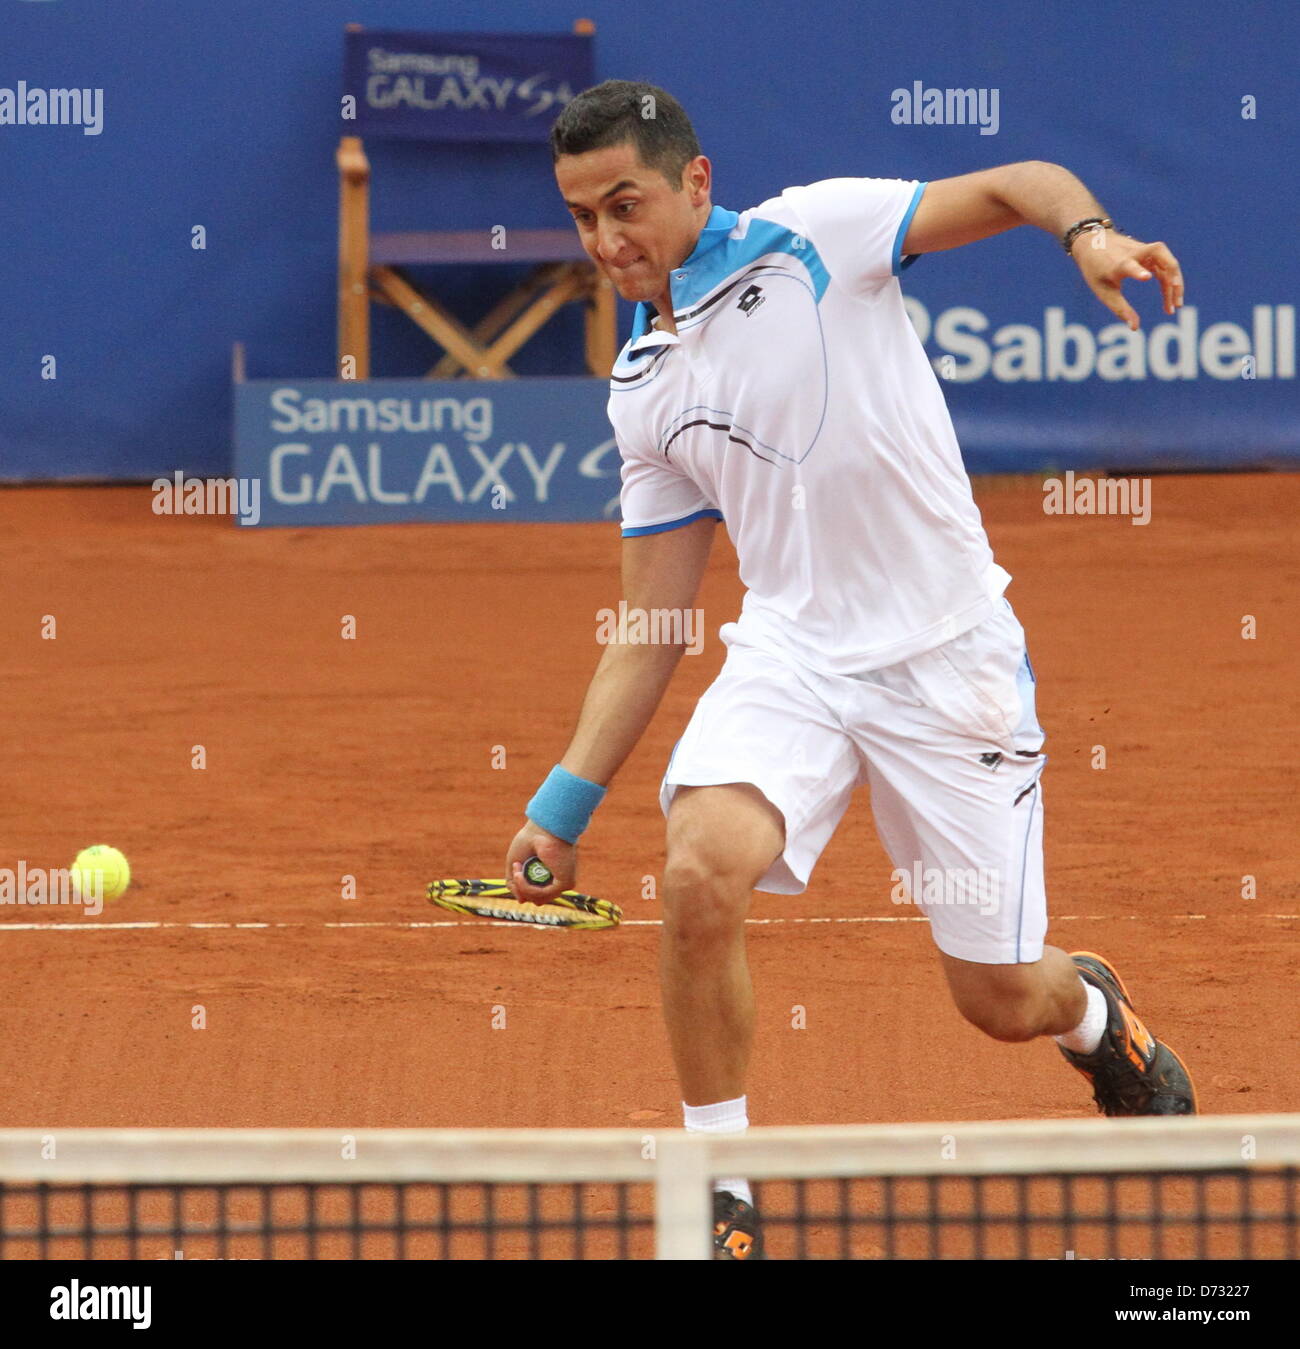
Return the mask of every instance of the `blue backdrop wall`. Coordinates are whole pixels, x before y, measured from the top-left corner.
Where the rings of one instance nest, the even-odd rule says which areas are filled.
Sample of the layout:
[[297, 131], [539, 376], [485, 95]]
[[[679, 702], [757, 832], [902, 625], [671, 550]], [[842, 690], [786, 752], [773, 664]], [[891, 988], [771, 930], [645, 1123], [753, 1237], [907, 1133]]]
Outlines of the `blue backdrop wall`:
[[[964, 445], [1011, 464], [1084, 440], [1114, 457], [1264, 459], [1297, 453], [1294, 339], [1300, 202], [1295, 54], [1300, 48], [1300, 7], [1288, 0], [1247, 5], [1001, 0], [1000, 4], [742, 3], [509, 0], [223, 0], [1, 0], [0, 91], [18, 86], [103, 89], [101, 130], [0, 123], [3, 242], [0, 254], [0, 478], [226, 473], [231, 447], [230, 344], [247, 343], [250, 377], [329, 377], [333, 370], [339, 114], [343, 25], [448, 30], [568, 31], [580, 15], [596, 21], [596, 77], [646, 78], [671, 90], [688, 109], [715, 169], [714, 201], [739, 210], [794, 184], [842, 174], [937, 178], [1025, 158], [1056, 160], [1077, 172], [1130, 233], [1171, 243], [1188, 278], [1186, 328], [1151, 335], [1163, 317], [1149, 285], [1137, 301], [1151, 345], [1138, 370], [1096, 361], [1098, 337], [1110, 322], [1051, 238], [1027, 229], [919, 262], [904, 277], [916, 320], [941, 371]], [[432, 150], [373, 146], [376, 228], [566, 225], [545, 149]], [[976, 88], [997, 93], [997, 127], [898, 124], [895, 89]], [[432, 348], [402, 316], [375, 310], [376, 376], [419, 376], [431, 365]], [[579, 374], [577, 312], [528, 346], [515, 366], [522, 374]], [[440, 292], [466, 314], [508, 279], [499, 273], [442, 276]], [[1041, 350], [1014, 363], [995, 359], [1011, 338]], [[190, 246], [195, 225], [206, 231], [206, 249]]]

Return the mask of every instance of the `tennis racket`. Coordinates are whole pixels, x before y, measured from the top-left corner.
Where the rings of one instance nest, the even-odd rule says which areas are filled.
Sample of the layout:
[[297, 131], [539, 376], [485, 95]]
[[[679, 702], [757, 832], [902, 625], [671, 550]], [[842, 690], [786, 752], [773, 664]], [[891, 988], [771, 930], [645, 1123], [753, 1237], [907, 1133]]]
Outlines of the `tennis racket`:
[[[593, 930], [616, 927], [622, 922], [622, 911], [616, 904], [576, 891], [565, 891], [541, 903], [516, 900], [506, 880], [486, 879], [449, 879], [432, 882], [427, 888], [427, 897], [432, 904], [459, 914], [551, 927]], [[541, 860], [532, 856], [524, 865], [524, 874], [531, 884], [542, 886], [554, 878]]]

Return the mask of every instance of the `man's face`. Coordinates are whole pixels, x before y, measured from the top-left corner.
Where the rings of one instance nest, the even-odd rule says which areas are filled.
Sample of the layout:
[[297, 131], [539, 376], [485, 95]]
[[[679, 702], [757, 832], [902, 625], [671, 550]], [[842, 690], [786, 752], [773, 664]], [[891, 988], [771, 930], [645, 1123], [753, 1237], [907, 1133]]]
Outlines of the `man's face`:
[[621, 297], [630, 301], [656, 301], [669, 291], [669, 272], [688, 257], [709, 214], [710, 164], [702, 154], [690, 162], [683, 171], [681, 191], [676, 191], [659, 171], [645, 167], [631, 141], [578, 155], [562, 156], [555, 163], [556, 182], [573, 216], [586, 252], [608, 277]]

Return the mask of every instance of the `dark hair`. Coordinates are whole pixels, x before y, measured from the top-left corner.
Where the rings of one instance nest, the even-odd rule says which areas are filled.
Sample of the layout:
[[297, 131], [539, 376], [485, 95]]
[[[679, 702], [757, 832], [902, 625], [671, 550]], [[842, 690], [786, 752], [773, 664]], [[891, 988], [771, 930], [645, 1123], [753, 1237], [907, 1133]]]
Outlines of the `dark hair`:
[[692, 124], [681, 105], [666, 91], [644, 81], [609, 80], [581, 92], [567, 104], [551, 128], [550, 138], [553, 160], [632, 141], [642, 164], [661, 173], [676, 190], [681, 190], [683, 169], [701, 152]]

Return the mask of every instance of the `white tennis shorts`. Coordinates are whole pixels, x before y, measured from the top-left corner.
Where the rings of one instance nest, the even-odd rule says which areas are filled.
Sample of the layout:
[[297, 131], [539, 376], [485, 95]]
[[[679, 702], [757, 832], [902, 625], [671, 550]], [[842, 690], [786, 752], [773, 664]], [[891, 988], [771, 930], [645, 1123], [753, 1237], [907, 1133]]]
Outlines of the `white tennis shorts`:
[[889, 889], [897, 913], [924, 914], [940, 951], [959, 959], [988, 964], [1027, 963], [1041, 958], [1047, 919], [1042, 857], [1044, 736], [1034, 706], [1034, 678], [1021, 625], [1004, 597], [990, 619], [921, 656], [861, 675], [831, 677], [737, 640], [733, 623], [720, 629], [728, 653], [719, 676], [702, 696], [669, 761], [659, 798], [666, 816], [678, 787], [750, 782], [783, 813], [786, 830], [785, 849], [756, 887], [777, 894], [801, 894], [858, 786], [868, 785], [877, 833], [894, 866]]

